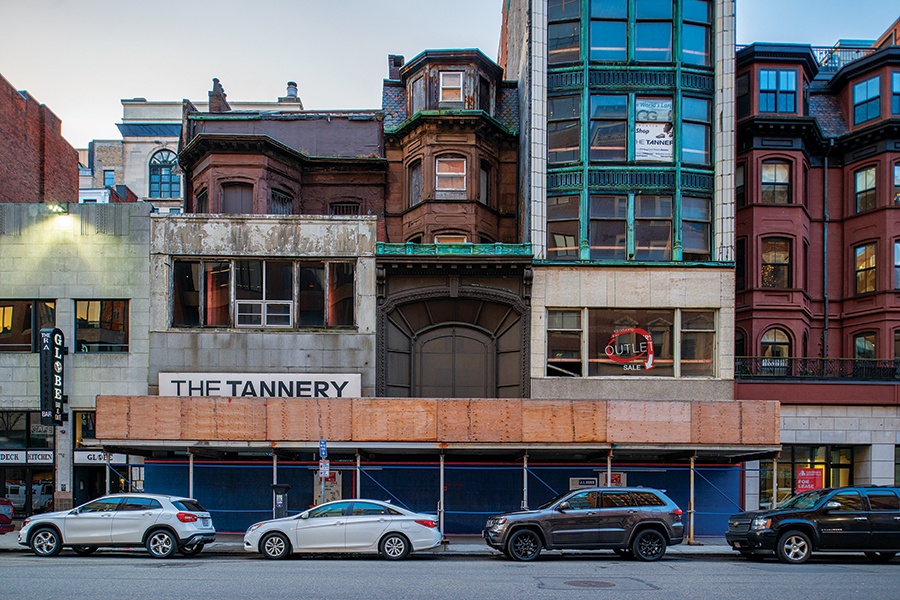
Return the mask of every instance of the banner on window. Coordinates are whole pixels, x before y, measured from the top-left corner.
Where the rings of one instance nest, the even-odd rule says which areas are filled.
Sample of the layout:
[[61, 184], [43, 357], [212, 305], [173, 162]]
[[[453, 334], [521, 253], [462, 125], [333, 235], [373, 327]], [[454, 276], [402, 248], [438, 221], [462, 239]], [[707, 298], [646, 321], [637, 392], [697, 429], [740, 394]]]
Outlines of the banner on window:
[[672, 132], [672, 123], [664, 122], [640, 122], [635, 124], [634, 134], [635, 142], [635, 160], [642, 161], [671, 162], [673, 158], [674, 139]]

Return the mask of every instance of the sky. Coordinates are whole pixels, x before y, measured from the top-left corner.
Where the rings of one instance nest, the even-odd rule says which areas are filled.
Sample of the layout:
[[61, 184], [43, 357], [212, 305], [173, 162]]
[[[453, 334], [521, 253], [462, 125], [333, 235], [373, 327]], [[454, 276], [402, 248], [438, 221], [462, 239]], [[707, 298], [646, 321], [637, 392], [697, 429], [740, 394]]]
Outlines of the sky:
[[[219, 78], [230, 101], [273, 101], [286, 94], [286, 81], [296, 81], [305, 109], [380, 109], [382, 80], [387, 76], [387, 54], [402, 54], [409, 60], [427, 48], [479, 48], [490, 58], [497, 59], [503, 0], [0, 0], [0, 74], [18, 90], [24, 90], [62, 119], [63, 136], [76, 148], [84, 148], [91, 139], [121, 139], [115, 124], [122, 121], [121, 98], [206, 101], [212, 78]], [[875, 39], [900, 16], [897, 0], [737, 0], [737, 44], [759, 41], [808, 43], [818, 46], [831, 46], [839, 39]]]

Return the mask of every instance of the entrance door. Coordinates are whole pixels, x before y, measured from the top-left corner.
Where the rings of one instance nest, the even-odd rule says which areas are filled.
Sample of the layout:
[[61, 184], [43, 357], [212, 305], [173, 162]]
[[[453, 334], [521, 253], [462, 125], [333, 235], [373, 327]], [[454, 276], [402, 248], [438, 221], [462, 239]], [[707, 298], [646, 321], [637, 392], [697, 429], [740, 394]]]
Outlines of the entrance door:
[[489, 398], [495, 396], [495, 355], [492, 338], [476, 329], [458, 326], [445, 326], [426, 333], [419, 339], [416, 351], [416, 372], [414, 394], [420, 397], [445, 398]]

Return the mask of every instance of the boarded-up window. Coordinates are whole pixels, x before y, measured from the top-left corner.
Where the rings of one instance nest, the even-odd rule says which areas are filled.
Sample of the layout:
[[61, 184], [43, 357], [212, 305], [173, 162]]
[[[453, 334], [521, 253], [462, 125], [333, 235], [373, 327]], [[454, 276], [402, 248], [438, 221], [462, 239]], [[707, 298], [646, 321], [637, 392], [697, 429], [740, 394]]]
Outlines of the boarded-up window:
[[222, 186], [223, 192], [223, 204], [222, 213], [227, 214], [253, 214], [252, 202], [253, 188], [250, 184], [228, 184]]

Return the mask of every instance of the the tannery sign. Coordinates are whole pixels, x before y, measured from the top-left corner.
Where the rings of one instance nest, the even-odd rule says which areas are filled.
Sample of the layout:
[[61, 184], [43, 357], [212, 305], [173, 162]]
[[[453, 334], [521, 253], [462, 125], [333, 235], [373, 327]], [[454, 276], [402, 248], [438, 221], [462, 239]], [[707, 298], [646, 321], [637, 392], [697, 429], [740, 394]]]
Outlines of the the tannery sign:
[[212, 396], [245, 397], [307, 398], [318, 398], [361, 397], [361, 374], [256, 373], [159, 373], [159, 396]]

